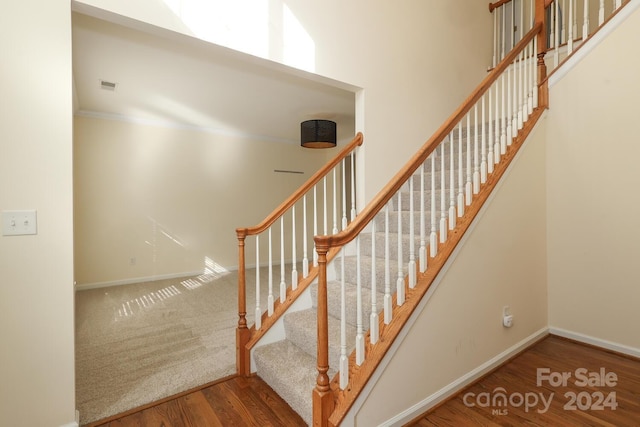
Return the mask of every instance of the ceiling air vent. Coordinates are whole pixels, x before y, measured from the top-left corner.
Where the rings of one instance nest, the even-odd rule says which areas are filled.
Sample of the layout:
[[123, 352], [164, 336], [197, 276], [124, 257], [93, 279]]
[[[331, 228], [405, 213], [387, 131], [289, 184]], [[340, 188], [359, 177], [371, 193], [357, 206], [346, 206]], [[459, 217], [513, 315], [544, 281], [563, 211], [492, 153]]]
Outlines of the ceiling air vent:
[[103, 80], [100, 80], [100, 88], [104, 90], [115, 91], [116, 87], [116, 83]]

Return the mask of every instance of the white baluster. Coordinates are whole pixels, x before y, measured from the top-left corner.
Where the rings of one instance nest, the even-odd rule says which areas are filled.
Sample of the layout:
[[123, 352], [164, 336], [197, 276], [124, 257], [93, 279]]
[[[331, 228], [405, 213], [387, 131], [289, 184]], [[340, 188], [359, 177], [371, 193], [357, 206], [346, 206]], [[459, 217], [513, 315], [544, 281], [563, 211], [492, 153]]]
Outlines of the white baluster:
[[554, 11], [553, 16], [553, 48], [555, 49], [553, 53], [553, 68], [557, 68], [560, 61], [560, 18], [559, 20], [560, 12], [560, 2], [557, 0], [553, 2]]
[[[514, 38], [512, 44], [512, 48], [515, 47], [515, 44], [520, 41], [526, 32], [524, 30], [524, 4], [521, 0], [520, 3], [520, 12], [519, 33], [519, 38], [516, 42], [514, 33], [512, 30], [512, 34], [514, 34]], [[511, 7], [514, 8], [515, 6], [515, 0], [513, 1], [514, 5]]]
[[527, 51], [529, 52], [529, 56], [527, 61], [528, 69], [528, 79], [529, 83], [527, 108], [529, 117], [533, 113], [534, 103], [534, 93], [536, 88], [535, 79], [536, 72], [535, 65], [535, 51], [533, 50], [535, 38], [527, 45]]
[[[493, 127], [494, 131], [493, 140], [494, 141], [493, 154], [494, 156], [493, 163], [497, 165], [500, 161], [500, 157], [502, 153], [500, 145], [500, 80], [496, 80], [494, 84], [494, 91], [496, 95], [495, 104], [495, 114], [493, 120]], [[500, 79], [504, 76], [504, 73], [497, 78]]]
[[376, 225], [375, 220], [372, 223], [372, 237], [371, 260], [372, 258], [371, 267], [371, 303], [370, 326], [370, 341], [373, 345], [378, 341], [379, 335], [379, 321], [377, 305], [377, 296], [376, 253]]
[[536, 0], [529, 0], [530, 8], [530, 22], [531, 24], [528, 30], [531, 30], [535, 24], [535, 11], [534, 9]]
[[531, 67], [532, 71], [532, 80], [533, 108], [537, 108], [539, 100], [538, 98], [539, 94], [538, 90], [537, 73], [536, 67], [537, 65], [537, 37], [534, 37], [533, 42], [533, 48], [532, 63]]
[[507, 77], [505, 72], [500, 76], [501, 82], [501, 106], [500, 123], [501, 127], [500, 138], [500, 154], [503, 155], [506, 153], [507, 141], [506, 125], [507, 120], [506, 111], [506, 90], [505, 81]]
[[489, 123], [486, 124], [489, 126], [489, 134], [487, 137], [487, 150], [488, 148], [487, 157], [487, 174], [493, 173], [493, 167], [495, 164], [495, 156], [493, 153], [493, 95], [492, 91], [493, 85], [487, 90], [487, 94], [489, 98]]
[[425, 213], [425, 208], [426, 210], [424, 195], [425, 197], [424, 180], [424, 161], [420, 168], [420, 175], [421, 179], [420, 186], [420, 239], [419, 255], [420, 271], [422, 273], [426, 272], [427, 264], [426, 234]]
[[512, 94], [512, 75], [514, 71], [514, 65], [510, 64], [506, 71], [507, 77], [507, 90], [506, 94], [507, 100], [506, 123], [506, 133], [507, 145], [511, 145], [513, 136], [512, 125], [512, 101], [513, 97]]
[[260, 331], [261, 325], [261, 321], [262, 311], [260, 305], [261, 286], [260, 285], [260, 267], [259, 244], [259, 235], [256, 235], [256, 292], [255, 317], [255, 329]]
[[614, 9], [616, 10], [620, 8], [622, 4], [622, 0], [615, 0], [615, 4]]
[[[313, 192], [313, 234], [314, 236], [318, 235], [318, 229], [317, 206], [317, 185], [314, 185]], [[314, 267], [318, 266], [318, 256], [315, 243], [315, 239], [314, 238], [313, 251], [313, 265]]]
[[389, 206], [391, 202], [388, 202], [385, 206], [385, 284], [384, 307], [384, 322], [387, 326], [392, 321], [392, 302], [391, 289], [390, 266], [390, 252], [389, 229]]
[[480, 127], [478, 124], [478, 106], [477, 102], [474, 106], [474, 161], [473, 184], [473, 193], [477, 195], [480, 189], [481, 179], [480, 167], [479, 144], [479, 131]]
[[528, 117], [528, 92], [530, 87], [528, 77], [528, 67], [527, 56], [528, 50], [526, 46], [522, 53], [521, 67], [523, 68], [523, 85], [521, 89], [522, 91], [522, 113], [523, 125], [527, 121]]
[[346, 332], [346, 297], [345, 274], [345, 251], [343, 247], [341, 251], [341, 306], [340, 329], [340, 360], [339, 364], [340, 380], [340, 388], [344, 390], [347, 386], [349, 381], [349, 366], [347, 353]]
[[268, 302], [268, 316], [272, 315], [274, 311], [274, 305], [273, 282], [273, 270], [272, 247], [272, 230], [269, 226], [268, 238], [269, 244], [269, 264], [268, 268], [269, 276], [269, 286], [268, 299], [267, 304]]
[[292, 207], [292, 289], [296, 290], [298, 286], [297, 256], [296, 251], [297, 253], [296, 232], [296, 215], [295, 204]]
[[[566, 0], [562, 0], [562, 4], [560, 10], [561, 10], [560, 15], [560, 24], [561, 28], [560, 37], [561, 42], [567, 40], [566, 35], [567, 30], [566, 29], [567, 24], [565, 18], [566, 4]], [[560, 0], [555, 0], [558, 1]]]
[[441, 144], [441, 169], [440, 173], [441, 181], [441, 187], [440, 192], [441, 196], [440, 205], [441, 210], [440, 227], [440, 243], [444, 243], [447, 239], [447, 218], [446, 195], [446, 182], [445, 151], [445, 147], [446, 143], [444, 140]]
[[584, 0], [583, 11], [583, 17], [582, 38], [583, 43], [589, 35], [589, 0]]
[[579, 0], [570, 0], [570, 4], [571, 4], [573, 10], [572, 13], [573, 17], [572, 26], [572, 39], [576, 39], [578, 35], [577, 11], [577, 1]]
[[400, 306], [404, 304], [404, 283], [403, 264], [402, 257], [403, 259], [402, 224], [402, 199], [401, 190], [397, 193], [398, 203], [398, 210], [397, 214], [398, 220], [397, 225], [398, 223], [397, 238], [398, 242], [397, 247], [397, 257], [398, 269], [396, 286], [397, 298], [397, 304]]
[[362, 294], [361, 269], [360, 234], [356, 238], [356, 248], [357, 268], [356, 291], [356, 312], [357, 316], [356, 323], [356, 364], [359, 366], [364, 362], [364, 339], [363, 330], [362, 307]]
[[495, 89], [495, 105], [494, 128], [493, 150], [493, 156], [489, 161], [494, 165], [499, 163], [500, 155], [500, 119], [499, 86], [497, 80], [494, 85]]
[[472, 158], [471, 143], [472, 132], [471, 123], [471, 113], [469, 112], [466, 116], [466, 127], [467, 131], [466, 144], [466, 175], [465, 198], [465, 202], [467, 206], [471, 204], [473, 195], [473, 188], [472, 169], [471, 162]]
[[410, 198], [409, 203], [409, 260], [408, 265], [409, 287], [413, 289], [415, 286], [417, 278], [416, 277], [415, 245], [414, 202], [414, 178], [412, 175], [409, 179], [409, 192]]
[[568, 20], [570, 24], [569, 27], [569, 31], [567, 41], [567, 55], [571, 55], [573, 51], [573, 44], [575, 35], [575, 31], [574, 27], [578, 25], [575, 23], [574, 9], [574, 5], [573, 0], [569, 0], [569, 13]]
[[604, 22], [605, 15], [604, 10], [604, 0], [600, 0], [599, 5], [598, 21], [598, 25], [601, 27]]
[[284, 233], [284, 215], [280, 217], [280, 231], [281, 229], [280, 238], [280, 253], [281, 257], [280, 268], [281, 273], [280, 288], [280, 302], [283, 303], [286, 299], [286, 290], [287, 288], [285, 278], [285, 266], [284, 243], [285, 238]]
[[499, 11], [500, 9], [501, 21], [502, 21], [501, 28], [502, 39], [501, 46], [500, 60], [502, 60], [505, 56], [505, 36], [504, 36], [506, 29], [506, 17], [505, 8], [500, 6]]
[[450, 195], [449, 200], [448, 219], [449, 217], [448, 224], [449, 230], [453, 230], [456, 225], [456, 203], [455, 184], [454, 180], [455, 174], [455, 167], [454, 162], [455, 158], [454, 147], [454, 141], [453, 132], [449, 135], [450, 143], [450, 158], [449, 181], [449, 193]]
[[323, 179], [323, 216], [324, 234], [328, 236], [328, 214], [327, 209], [328, 211], [327, 196], [327, 180], [326, 175]]
[[487, 143], [486, 115], [485, 112], [485, 95], [483, 95], [481, 99], [482, 99], [482, 122], [481, 124], [482, 128], [482, 132], [481, 139], [482, 137], [481, 154], [481, 163], [480, 165], [481, 183], [485, 183], [487, 179], [487, 149], [486, 151]]
[[497, 13], [498, 13], [496, 9], [494, 9], [493, 14], [493, 29], [494, 27], [493, 36], [493, 50], [492, 67], [495, 68], [497, 61], [496, 54], [498, 49], [497, 46], [497, 35], [499, 30], [498, 28], [497, 17]]
[[339, 232], [337, 220], [337, 192], [336, 167], [334, 167], [333, 170], [333, 230], [333, 234], [337, 234]]
[[308, 245], [307, 234], [308, 236], [307, 225], [307, 212], [306, 197], [306, 193], [303, 197], [303, 262], [302, 266], [303, 270], [303, 278], [307, 277], [309, 273]]
[[430, 256], [434, 258], [437, 254], [438, 248], [437, 234], [436, 209], [436, 195], [435, 180], [436, 178], [435, 161], [437, 151], [437, 147], [430, 155], [431, 163], [431, 192], [430, 215], [431, 230], [430, 237]]
[[513, 85], [511, 89], [512, 97], [512, 120], [511, 118], [512, 135], [515, 139], [518, 133], [518, 125], [517, 127], [518, 119], [518, 82], [519, 68], [516, 60], [512, 63], [513, 71]]
[[511, 40], [511, 45], [509, 45], [509, 50], [513, 49], [513, 48], [516, 44], [516, 34], [513, 30], [514, 25], [515, 27], [516, 21], [516, 9], [514, 6], [513, 1], [511, 4], [511, 28], [509, 28], [509, 32]]
[[458, 188], [457, 211], [457, 216], [461, 218], [464, 214], [465, 202], [465, 183], [463, 175], [464, 171], [463, 160], [463, 141], [462, 124], [462, 120], [458, 126]]
[[517, 92], [517, 99], [518, 101], [516, 105], [517, 110], [517, 126], [518, 130], [522, 130], [524, 121], [523, 112], [523, 94], [524, 82], [523, 84], [524, 76], [524, 69], [522, 59], [522, 54], [519, 54], [518, 59], [518, 87], [516, 88]]
[[348, 223], [347, 215], [346, 210], [347, 203], [346, 198], [346, 184], [345, 175], [346, 163], [344, 158], [341, 163], [342, 167], [342, 231], [347, 227]]
[[356, 210], [356, 204], [355, 181], [355, 151], [356, 150], [352, 151], [350, 156], [351, 160], [351, 222], [355, 219], [357, 211]]

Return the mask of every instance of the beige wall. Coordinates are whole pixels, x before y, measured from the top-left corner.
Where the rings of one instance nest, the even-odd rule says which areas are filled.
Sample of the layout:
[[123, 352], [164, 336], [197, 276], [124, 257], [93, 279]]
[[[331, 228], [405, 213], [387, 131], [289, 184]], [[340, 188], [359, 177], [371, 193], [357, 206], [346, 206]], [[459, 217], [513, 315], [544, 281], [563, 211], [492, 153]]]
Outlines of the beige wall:
[[[108, 283], [208, 271], [218, 268], [236, 268], [238, 261], [235, 228], [254, 226], [318, 170], [339, 149], [323, 150], [309, 150], [294, 144], [259, 141], [198, 131], [87, 117], [75, 116], [74, 170], [76, 279], [79, 285]], [[248, 263], [254, 263], [253, 246], [247, 242]], [[295, 170], [305, 174], [277, 173], [273, 170]], [[279, 248], [279, 228], [274, 238], [274, 248]]]
[[[254, 16], [262, 10], [255, 6], [245, 11], [246, 21], [257, 19], [256, 29], [267, 20], [268, 33], [257, 32], [252, 37], [277, 41], [281, 44], [264, 51], [249, 49], [249, 41], [243, 45], [247, 52], [296, 67], [296, 61], [283, 53], [283, 46], [297, 41], [287, 37], [287, 25], [281, 18], [287, 10], [312, 41], [313, 66], [305, 70], [365, 89], [357, 97], [356, 129], [365, 134], [365, 144], [358, 170], [365, 179], [364, 199], [370, 199], [464, 99], [485, 75], [485, 71], [491, 60], [492, 20], [485, 3], [472, 0], [445, 2], [437, 0], [411, 0], [400, 3], [328, 0], [320, 3], [297, 0], [279, 1], [268, 1], [269, 9], [264, 16]], [[194, 30], [178, 19], [163, 0], [147, 0], [140, 2], [125, 0], [77, 0], [76, 10], [123, 22], [123, 16], [186, 34], [194, 34]], [[242, 21], [234, 21], [226, 35], [196, 34], [200, 37], [227, 46], [238, 47], [237, 38], [252, 40]], [[202, 10], [202, 16], [215, 22], [233, 21], [234, 16], [230, 7], [217, 10], [214, 2], [208, 10]], [[196, 4], [193, 0], [182, 0], [183, 5]]]
[[640, 336], [637, 330], [640, 319], [638, 304], [640, 300], [640, 272], [637, 267], [640, 250], [640, 202], [637, 196], [638, 171], [637, 160], [640, 155], [637, 126], [640, 91], [640, 58], [626, 49], [640, 38], [640, 11], [636, 11], [550, 90], [551, 107], [548, 123], [548, 239], [550, 306], [550, 326], [640, 350]]
[[[431, 298], [426, 305], [356, 416], [356, 425], [363, 426], [379, 425], [430, 396], [479, 366], [547, 326], [547, 299], [545, 225], [545, 123], [542, 119], [512, 165], [512, 169], [494, 193], [480, 219], [470, 231], [465, 242]], [[505, 305], [510, 306], [514, 319], [514, 326], [508, 330], [502, 326], [502, 310]]]
[[[0, 17], [4, 36], [0, 40], [3, 56], [3, 77], [0, 81], [3, 104], [0, 120], [3, 138], [0, 162], [1, 209], [38, 209], [39, 235], [28, 237], [0, 237], [0, 307], [3, 342], [0, 397], [2, 422], [14, 426], [55, 426], [73, 421], [74, 395], [73, 342], [73, 244], [71, 66], [71, 25], [69, 0], [24, 1], [7, 4]], [[368, 179], [367, 198], [371, 197], [408, 157], [462, 100], [483, 76], [490, 59], [490, 16], [486, 12], [486, 4], [475, 1], [451, 2], [413, 0], [402, 4], [328, 1], [321, 4], [298, 0], [286, 3], [310, 32], [316, 47], [315, 60], [319, 74], [366, 88], [359, 96], [358, 129], [364, 131], [370, 151], [359, 169]], [[121, 14], [121, 19], [133, 18], [170, 28], [182, 25], [170, 15], [167, 21], [156, 22], [159, 10], [167, 10], [163, 1], [132, 2], [127, 0], [77, 0], [76, 5], [95, 5]], [[33, 410], [33, 402], [38, 402], [38, 410]]]
[[0, 84], [0, 210], [37, 209], [38, 234], [29, 236], [0, 236], [0, 336], [2, 340], [0, 355], [0, 424], [4, 426], [59, 426], [75, 420], [73, 319], [72, 140], [71, 28], [69, 0], [25, 1], [4, 3], [0, 17], [2, 62]]

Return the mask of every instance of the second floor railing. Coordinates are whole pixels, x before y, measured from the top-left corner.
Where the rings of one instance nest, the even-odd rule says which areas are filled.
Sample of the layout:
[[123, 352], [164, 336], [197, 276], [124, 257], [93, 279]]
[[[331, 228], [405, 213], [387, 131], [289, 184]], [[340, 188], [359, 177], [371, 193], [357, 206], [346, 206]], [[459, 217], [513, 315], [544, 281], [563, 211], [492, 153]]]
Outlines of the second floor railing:
[[500, 0], [489, 4], [489, 9], [493, 16], [493, 45], [492, 68], [521, 40], [524, 34], [531, 29], [535, 20], [535, 9], [537, 1], [542, 1], [545, 9], [544, 17], [545, 21], [546, 42], [545, 47], [553, 53], [547, 56], [549, 71], [558, 67], [559, 63], [566, 57], [572, 54], [575, 49], [589, 37], [626, 3], [631, 0]]

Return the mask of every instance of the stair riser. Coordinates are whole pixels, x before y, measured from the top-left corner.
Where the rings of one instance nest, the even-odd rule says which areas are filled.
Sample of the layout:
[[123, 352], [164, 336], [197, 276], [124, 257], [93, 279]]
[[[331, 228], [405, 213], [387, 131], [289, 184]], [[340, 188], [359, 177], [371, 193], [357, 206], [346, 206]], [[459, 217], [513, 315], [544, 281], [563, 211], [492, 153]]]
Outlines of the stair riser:
[[[285, 334], [288, 340], [310, 355], [316, 358], [317, 352], [317, 327], [316, 310], [312, 309], [304, 312], [290, 313], [284, 317]], [[335, 368], [339, 367], [341, 341], [340, 322], [338, 318], [329, 316], [329, 363], [331, 367]], [[356, 328], [351, 325], [347, 325], [346, 342], [348, 356], [355, 347]]]
[[[357, 290], [356, 286], [350, 283], [345, 283], [345, 300], [346, 322], [353, 327], [357, 326]], [[341, 286], [339, 282], [328, 282], [328, 307], [329, 315], [338, 319], [341, 319]], [[371, 297], [372, 291], [367, 288], [362, 288], [362, 325], [365, 332], [369, 330], [370, 326], [370, 318], [372, 311]], [[376, 312], [381, 316], [384, 300], [384, 294], [380, 292], [376, 292]], [[317, 306], [317, 284], [314, 283], [311, 288], [311, 294], [314, 308]], [[394, 287], [391, 291], [395, 291]]]
[[[365, 256], [361, 256], [361, 286], [365, 288], [371, 289], [372, 282], [371, 265], [371, 259]], [[345, 257], [345, 281], [353, 284], [357, 284], [357, 278], [356, 257]], [[375, 273], [377, 291], [383, 292], [385, 285], [385, 264], [383, 259], [379, 258], [376, 261], [376, 275]], [[398, 270], [397, 261], [390, 260], [389, 267], [390, 284], [392, 289], [394, 288], [396, 283]], [[334, 261], [337, 274], [336, 278], [340, 278], [341, 259], [338, 258]], [[406, 275], [406, 271], [404, 271], [402, 276]]]
[[[386, 237], [384, 232], [379, 232], [375, 234], [375, 252], [377, 260], [376, 264], [384, 266], [384, 261], [386, 245]], [[362, 233], [360, 236], [360, 255], [370, 257], [372, 254], [372, 235], [369, 233]], [[390, 233], [388, 237], [389, 243], [389, 258], [393, 263], [397, 264], [398, 254], [398, 242], [399, 238], [397, 233]], [[408, 226], [401, 235], [402, 247], [402, 259], [403, 263], [408, 263], [410, 254], [410, 238], [409, 234], [403, 234], [409, 232]], [[414, 229], [414, 258], [418, 259], [418, 253], [421, 241], [419, 228]], [[429, 234], [425, 233], [425, 246], [428, 246], [429, 238]], [[370, 272], [371, 268], [369, 263], [368, 270], [363, 270]]]

